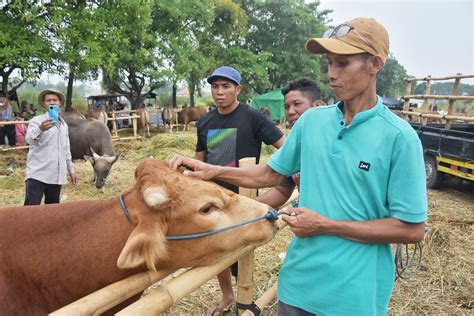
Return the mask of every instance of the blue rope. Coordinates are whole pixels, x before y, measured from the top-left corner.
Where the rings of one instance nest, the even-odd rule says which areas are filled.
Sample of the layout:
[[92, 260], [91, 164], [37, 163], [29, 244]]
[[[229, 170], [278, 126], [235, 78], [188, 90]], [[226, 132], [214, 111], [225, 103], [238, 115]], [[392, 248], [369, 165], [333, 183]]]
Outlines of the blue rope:
[[[264, 219], [271, 220], [269, 221], [274, 221], [278, 219], [278, 217], [284, 213], [283, 211], [278, 212], [275, 210], [271, 210], [266, 214], [251, 220], [246, 221], [216, 230], [194, 234], [173, 236], [167, 236], [166, 239], [169, 240], [180, 240], [198, 238], [212, 235], [226, 231], [235, 228], [258, 221]], [[123, 211], [128, 221], [132, 223], [131, 217], [122, 195], [119, 195], [119, 201]]]
[[119, 201], [123, 211], [127, 219], [131, 224], [132, 222], [131, 217], [127, 207], [126, 208], [125, 202], [122, 195], [119, 195]]
[[212, 235], [216, 234], [235, 228], [258, 221], [264, 219], [271, 220], [269, 221], [274, 221], [278, 219], [278, 216], [283, 214], [283, 212], [278, 212], [275, 210], [271, 210], [266, 214], [251, 220], [245, 221], [244, 222], [232, 225], [219, 229], [206, 232], [199, 233], [186, 235], [170, 236], [165, 237], [168, 240], [178, 240], [198, 238]]

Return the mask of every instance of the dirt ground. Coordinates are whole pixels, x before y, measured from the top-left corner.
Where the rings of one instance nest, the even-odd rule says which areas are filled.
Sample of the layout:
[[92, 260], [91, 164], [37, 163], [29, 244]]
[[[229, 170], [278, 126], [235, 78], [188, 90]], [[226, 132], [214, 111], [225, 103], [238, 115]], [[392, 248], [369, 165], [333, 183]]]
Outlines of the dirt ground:
[[[391, 315], [410, 314], [437, 315], [441, 314], [458, 315], [474, 315], [474, 195], [473, 184], [459, 183], [447, 183], [442, 190], [429, 190], [429, 217], [427, 233], [423, 244], [422, 261], [420, 269], [414, 277], [407, 280], [401, 279], [397, 280], [389, 311]], [[104, 199], [114, 196], [132, 186], [135, 167], [141, 159], [152, 156], [162, 159], [168, 159], [175, 153], [192, 156], [194, 151], [195, 131], [183, 133], [158, 134], [150, 139], [138, 141], [115, 142], [115, 151], [122, 153], [112, 170], [104, 189], [99, 191], [89, 183], [92, 176], [92, 166], [84, 161], [75, 162], [76, 172], [80, 180], [78, 186], [68, 185], [63, 187], [62, 196], [63, 202], [84, 199]], [[256, 299], [276, 282], [281, 262], [277, 255], [285, 251], [293, 234], [287, 229], [282, 229], [271, 242], [257, 249], [255, 255], [256, 261], [254, 277]], [[22, 205], [24, 197], [24, 182], [26, 151], [0, 153], [0, 206]], [[221, 298], [217, 280], [213, 278], [175, 306], [168, 313], [172, 315], [201, 315]], [[275, 311], [275, 302], [268, 309], [263, 311], [263, 315], [273, 315]], [[264, 158], [271, 152], [271, 148], [263, 148]], [[149, 292], [160, 285], [156, 284], [147, 291]]]

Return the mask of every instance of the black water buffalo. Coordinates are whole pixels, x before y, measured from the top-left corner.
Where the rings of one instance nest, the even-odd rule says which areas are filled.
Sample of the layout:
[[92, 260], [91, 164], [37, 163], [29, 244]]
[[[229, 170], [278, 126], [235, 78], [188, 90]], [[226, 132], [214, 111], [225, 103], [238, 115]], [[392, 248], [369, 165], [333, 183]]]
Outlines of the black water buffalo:
[[86, 119], [64, 118], [69, 127], [69, 134], [71, 154], [73, 159], [86, 159], [90, 161], [94, 169], [94, 176], [93, 181], [98, 189], [104, 185], [104, 182], [110, 171], [112, 166], [117, 160], [119, 156], [114, 153], [113, 148], [111, 135], [106, 125], [94, 119]]

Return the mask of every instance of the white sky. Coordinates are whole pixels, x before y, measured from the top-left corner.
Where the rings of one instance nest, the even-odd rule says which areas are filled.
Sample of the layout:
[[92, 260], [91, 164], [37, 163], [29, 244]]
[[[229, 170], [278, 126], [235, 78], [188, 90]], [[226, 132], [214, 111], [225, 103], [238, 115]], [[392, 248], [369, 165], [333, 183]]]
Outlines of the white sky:
[[[418, 77], [433, 76], [442, 77], [458, 73], [469, 74], [474, 74], [474, 0], [371, 0], [321, 0], [320, 9], [330, 9], [334, 11], [328, 15], [332, 20], [331, 25], [336, 26], [357, 17], [367, 17], [374, 18], [387, 28], [390, 38], [390, 51], [409, 74]], [[460, 82], [474, 84], [474, 79], [464, 79]]]

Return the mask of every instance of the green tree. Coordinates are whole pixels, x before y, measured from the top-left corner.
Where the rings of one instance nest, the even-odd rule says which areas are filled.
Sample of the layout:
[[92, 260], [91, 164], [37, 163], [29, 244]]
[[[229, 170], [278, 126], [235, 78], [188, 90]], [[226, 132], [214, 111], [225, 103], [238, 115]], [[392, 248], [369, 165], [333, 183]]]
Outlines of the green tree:
[[265, 70], [268, 76], [266, 80], [262, 78], [248, 82], [251, 89], [258, 94], [284, 86], [287, 82], [304, 76], [317, 80], [321, 85], [325, 86], [325, 77], [321, 70], [320, 56], [312, 55], [306, 52], [304, 47], [308, 38], [317, 36], [322, 34], [326, 28], [324, 24], [326, 19], [327, 11], [318, 11], [319, 2], [308, 2], [296, 0], [268, 1], [248, 0], [239, 0], [241, 7], [246, 10], [249, 17], [249, 30], [241, 46], [257, 56], [268, 55]]
[[172, 104], [175, 108], [177, 104], [176, 97], [177, 86], [179, 82], [187, 80], [190, 91], [190, 102], [193, 107], [194, 103], [194, 93], [196, 86], [201, 78], [203, 67], [205, 69], [206, 59], [199, 49], [199, 39], [208, 35], [207, 31], [212, 23], [213, 15], [213, 6], [208, 0], [190, 1], [178, 1], [169, 0], [165, 1], [157, 1], [153, 13], [153, 30], [162, 44], [160, 48], [166, 62], [164, 64], [167, 76], [173, 87], [172, 98]]
[[32, 81], [39, 77], [41, 73], [47, 69], [51, 61], [52, 56], [52, 52], [49, 41], [44, 37], [45, 29], [45, 18], [47, 15], [47, 6], [41, 5], [36, 1], [27, 1], [13, 0], [8, 2], [1, 8], [0, 19], [0, 41], [1, 45], [0, 54], [0, 75], [2, 79], [1, 93], [9, 97], [25, 82]]
[[152, 30], [152, 11], [155, 4], [145, 1], [124, 0], [119, 2], [105, 1], [102, 7], [104, 16], [103, 18], [107, 25], [107, 33], [103, 41], [106, 48], [102, 64], [103, 72], [103, 86], [111, 93], [117, 93], [125, 95], [134, 109], [141, 104], [150, 92], [161, 86], [165, 83], [165, 77], [169, 74], [164, 67], [164, 61], [163, 48], [165, 44]]
[[79, 1], [57, 1], [52, 9], [52, 14], [50, 14], [50, 24], [49, 28], [54, 38], [54, 45], [56, 52], [56, 64], [55, 71], [60, 74], [67, 80], [66, 105], [67, 110], [72, 104], [73, 86], [75, 80], [97, 79], [99, 67], [103, 59], [103, 52], [107, 49], [101, 45], [102, 41], [102, 37], [106, 27], [105, 21], [103, 20], [104, 14], [98, 15], [96, 1], [91, 1], [81, 0]]
[[377, 80], [377, 94], [383, 96], [388, 96], [398, 98], [404, 93], [406, 84], [404, 78], [408, 77], [405, 69], [397, 60], [391, 53], [383, 68], [378, 75]]

